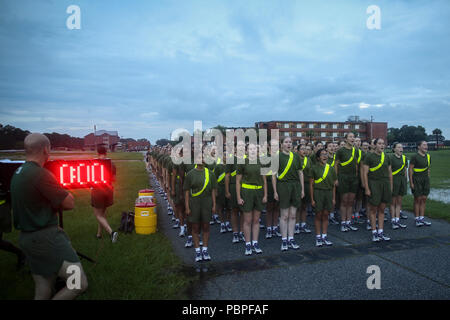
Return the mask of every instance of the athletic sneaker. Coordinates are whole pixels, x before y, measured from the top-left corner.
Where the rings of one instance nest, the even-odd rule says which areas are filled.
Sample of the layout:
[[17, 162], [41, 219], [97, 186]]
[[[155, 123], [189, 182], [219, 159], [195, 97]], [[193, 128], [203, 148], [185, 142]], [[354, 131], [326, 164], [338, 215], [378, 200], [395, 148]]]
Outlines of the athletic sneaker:
[[294, 234], [300, 234], [300, 225], [299, 224], [295, 224]]
[[212, 260], [211, 259], [211, 258], [207, 250], [202, 250], [202, 252], [203, 260], [208, 261]]
[[239, 238], [238, 234], [233, 234], [232, 244], [233, 243], [239, 243]]
[[373, 242], [379, 242], [381, 240], [378, 235], [377, 233], [373, 233], [372, 236], [373, 236], [372, 239]]
[[419, 227], [424, 226], [424, 222], [423, 224], [422, 220], [418, 219], [416, 219], [415, 222], [416, 227]]
[[254, 243], [252, 246], [253, 251], [257, 254], [261, 254], [262, 252], [262, 251], [259, 247], [258, 243]]
[[392, 224], [392, 229], [394, 230], [399, 229], [399, 226], [396, 221], [393, 221]]
[[309, 230], [306, 224], [304, 226], [300, 226], [300, 232], [303, 233], [311, 233], [311, 232], [310, 228]]
[[321, 247], [323, 244], [322, 238], [317, 238], [316, 236], [316, 247]]
[[327, 236], [323, 236], [325, 237], [322, 237], [322, 240], [325, 245], [330, 246], [334, 244], [332, 242], [328, 240]]
[[239, 234], [239, 240], [243, 242], [245, 242], [245, 239], [244, 234], [245, 233], [241, 232]]
[[227, 232], [232, 232], [233, 231], [231, 226], [230, 223], [227, 223], [225, 224]]
[[401, 222], [396, 222], [396, 225], [400, 227], [401, 228], [406, 228], [407, 226], [407, 225], [399, 223]]
[[175, 229], [180, 227], [180, 222], [178, 221], [177, 220], [173, 226], [174, 230]]
[[400, 219], [406, 219], [409, 217], [401, 211], [400, 212]]
[[299, 249], [299, 245], [296, 243], [294, 239], [291, 239], [288, 243], [290, 248], [291, 247], [293, 249]]
[[113, 231], [111, 235], [111, 241], [112, 243], [116, 243], [118, 238], [118, 234], [119, 236], [118, 232], [114, 231]]
[[195, 257], [195, 262], [199, 262], [203, 260], [202, 253], [200, 252], [196, 252]]
[[382, 233], [378, 233], [378, 238], [379, 236], [380, 240], [387, 241], [389, 241], [392, 240], [388, 237], [383, 234], [385, 233], [380, 232]]
[[168, 215], [173, 215], [173, 210], [170, 206], [168, 209], [168, 213], [167, 211]]
[[371, 231], [372, 229], [371, 224], [369, 223], [367, 223], [366, 229], [367, 231]]
[[281, 237], [282, 236], [280, 232], [279, 227], [275, 227], [273, 230], [273, 232], [276, 236]]
[[213, 218], [214, 222], [218, 224], [221, 224], [221, 222], [218, 215], [214, 215]]
[[282, 251], [287, 251], [288, 249], [288, 242], [286, 241], [282, 241], [281, 250]]
[[431, 222], [429, 222], [425, 220], [424, 219], [423, 217], [422, 219], [420, 219], [423, 224], [423, 225], [427, 226], [431, 226]]
[[186, 234], [186, 229], [183, 225], [182, 227], [181, 225], [179, 235], [180, 237], [184, 237]]
[[213, 225], [215, 223], [214, 218], [211, 218], [210, 222], [208, 223], [211, 225]]
[[203, 241], [201, 240], [199, 240], [199, 246], [203, 246]]
[[226, 224], [221, 224], [220, 231], [220, 233], [226, 233], [227, 231], [225, 225]]
[[175, 215], [172, 215], [172, 221], [175, 221], [176, 219]]
[[185, 244], [185, 248], [191, 248], [193, 245], [192, 236], [188, 236], [187, 240]]
[[341, 232], [348, 232], [349, 231], [349, 227], [348, 229], [346, 224], [341, 224], [341, 230], [340, 228]]
[[250, 244], [249, 244], [245, 246], [245, 255], [247, 256], [252, 255], [252, 248]]
[[265, 237], [267, 239], [271, 239], [273, 235], [272, 232], [272, 230], [271, 229], [267, 229], [267, 231]]
[[329, 220], [329, 222], [335, 225], [339, 225], [339, 223], [336, 219], [335, 217], [330, 217]]
[[350, 224], [346, 224], [346, 226], [349, 230], [353, 231], [357, 231], [358, 229], [358, 228], [353, 226]]

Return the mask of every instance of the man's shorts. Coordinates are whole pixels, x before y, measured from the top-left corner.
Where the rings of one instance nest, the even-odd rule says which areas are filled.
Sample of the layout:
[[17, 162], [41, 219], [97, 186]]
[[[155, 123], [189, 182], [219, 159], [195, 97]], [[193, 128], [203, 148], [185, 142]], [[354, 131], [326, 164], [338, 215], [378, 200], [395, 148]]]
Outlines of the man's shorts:
[[339, 191], [341, 195], [349, 193], [353, 193], [356, 194], [358, 190], [359, 184], [359, 177], [355, 176], [340, 174], [338, 175]]
[[279, 205], [280, 209], [286, 209], [292, 207], [300, 208], [301, 202], [301, 187], [300, 182], [296, 181], [289, 181], [281, 182], [277, 181], [277, 191], [279, 199]]
[[379, 206], [381, 203], [390, 204], [392, 200], [392, 192], [390, 184], [390, 181], [387, 179], [371, 180], [369, 179], [368, 183], [370, 191], [371, 191], [371, 195], [372, 196], [368, 197], [368, 202], [373, 206]]
[[392, 195], [393, 197], [402, 196], [402, 197], [406, 195], [407, 193], [407, 180], [405, 176], [394, 176], [393, 179], [393, 186]]
[[212, 201], [211, 196], [201, 196], [197, 197], [190, 197], [189, 202], [190, 200], [190, 209], [191, 213], [188, 217], [188, 221], [191, 223], [203, 223], [210, 222], [212, 217]]
[[112, 205], [113, 205], [113, 189], [109, 188], [93, 188], [91, 191], [91, 206], [95, 208], [101, 209], [106, 208]]
[[430, 191], [430, 180], [428, 176], [429, 175], [416, 176], [418, 175], [413, 174], [414, 191], [413, 189], [412, 192], [414, 196], [414, 197], [427, 196], [429, 195]]
[[241, 188], [241, 197], [244, 201], [244, 205], [240, 206], [242, 212], [251, 212], [254, 210], [260, 211], [260, 213], [263, 209], [263, 205], [262, 201], [263, 199], [264, 193], [263, 189], [259, 189], [255, 190], [251, 189]]
[[58, 273], [64, 261], [75, 263], [81, 262], [71, 244], [70, 240], [65, 232], [57, 226], [52, 226], [41, 230], [33, 232], [21, 232], [19, 238], [19, 245], [25, 254], [32, 274], [48, 277]]
[[315, 206], [315, 212], [320, 212], [324, 210], [326, 210], [329, 212], [333, 211], [333, 202], [332, 204], [333, 196], [333, 190], [331, 189], [327, 190], [321, 189], [314, 189], [314, 200], [316, 205]]

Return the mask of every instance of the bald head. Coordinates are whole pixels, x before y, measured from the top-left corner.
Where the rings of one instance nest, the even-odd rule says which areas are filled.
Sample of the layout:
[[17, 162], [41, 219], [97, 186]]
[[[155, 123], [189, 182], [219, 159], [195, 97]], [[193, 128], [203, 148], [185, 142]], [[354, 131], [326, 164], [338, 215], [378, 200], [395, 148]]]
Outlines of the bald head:
[[42, 153], [46, 147], [50, 148], [50, 142], [48, 138], [44, 135], [39, 133], [32, 133], [25, 137], [24, 144], [26, 156], [36, 156]]

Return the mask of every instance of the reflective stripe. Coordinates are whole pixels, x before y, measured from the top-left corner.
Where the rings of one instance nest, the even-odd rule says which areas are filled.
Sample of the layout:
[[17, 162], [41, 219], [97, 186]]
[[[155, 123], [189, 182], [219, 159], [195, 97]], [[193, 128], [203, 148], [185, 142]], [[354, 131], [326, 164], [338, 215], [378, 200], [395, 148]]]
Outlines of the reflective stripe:
[[418, 169], [414, 168], [414, 170], [413, 168], [414, 172], [423, 172], [427, 170], [429, 168], [430, 164], [430, 156], [431, 155], [427, 154], [428, 166], [426, 168]]
[[322, 177], [316, 180], [315, 181], [316, 185], [317, 184], [321, 182], [326, 179], [327, 176], [329, 172], [330, 165], [328, 164], [326, 164], [323, 175]]
[[269, 176], [273, 175], [272, 170], [271, 170], [265, 175], [267, 176], [271, 175]]
[[335, 164], [336, 155], [335, 153], [333, 156], [333, 163], [332, 161], [331, 165], [333, 168]]
[[381, 160], [380, 162], [376, 167], [368, 169], [372, 172], [373, 172], [377, 171], [380, 167], [381, 168], [384, 163], [385, 157], [384, 151], [381, 155]]
[[277, 177], [279, 178], [277, 179], [282, 180], [289, 170], [292, 164], [294, 155], [293, 154], [291, 151], [289, 155], [289, 160], [284, 170], [280, 176]]
[[349, 164], [353, 161], [355, 153], [355, 149], [353, 146], [352, 150], [352, 154], [351, 158], [347, 161], [339, 164], [342, 166], [345, 166]]
[[0, 205], [3, 205], [6, 201], [7, 200], [0, 200]]
[[303, 171], [307, 165], [308, 159], [309, 158], [305, 156], [304, 159], [302, 169]]
[[249, 189], [253, 189], [255, 190], [263, 188], [261, 187], [263, 186], [253, 185], [243, 183], [242, 186], [242, 188]]
[[209, 170], [206, 168], [204, 168], [205, 172], [205, 182], [203, 188], [198, 192], [194, 194], [191, 190], [192, 196], [192, 197], [196, 197], [200, 195], [205, 189], [209, 182]]
[[236, 170], [234, 170], [231, 174], [232, 177], [236, 176]]
[[226, 172], [223, 173], [218, 177], [217, 182], [220, 183], [224, 178], [226, 174], [224, 173]]
[[403, 163], [404, 164], [400, 167], [401, 168], [393, 172], [392, 173], [393, 176], [398, 174], [401, 170], [402, 171], [405, 166], [406, 162], [406, 156], [404, 155], [402, 155]]
[[362, 152], [359, 148], [358, 150], [359, 154], [357, 162], [359, 164], [361, 160], [362, 156]]

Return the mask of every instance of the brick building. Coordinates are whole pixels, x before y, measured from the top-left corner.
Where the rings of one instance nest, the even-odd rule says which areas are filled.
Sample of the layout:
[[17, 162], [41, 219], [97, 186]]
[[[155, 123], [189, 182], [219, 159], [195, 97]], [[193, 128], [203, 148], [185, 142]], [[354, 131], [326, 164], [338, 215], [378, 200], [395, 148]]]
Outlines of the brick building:
[[[338, 122], [332, 121], [328, 122], [314, 121], [270, 121], [268, 122], [259, 122], [255, 123], [255, 127], [259, 129], [279, 129], [280, 134], [280, 138], [287, 135], [291, 137], [293, 142], [299, 141], [301, 139], [324, 142], [333, 141], [339, 141], [344, 139], [345, 133], [354, 132], [364, 141], [368, 141], [374, 138], [383, 138], [386, 142], [387, 134], [387, 122], [370, 122], [356, 121]], [[310, 137], [311, 132], [312, 136]]]
[[114, 151], [120, 139], [117, 131], [112, 131], [100, 130], [89, 134], [84, 137], [84, 145], [86, 149], [95, 150], [98, 145], [103, 145], [109, 149], [110, 151]]

